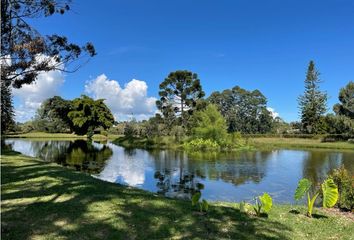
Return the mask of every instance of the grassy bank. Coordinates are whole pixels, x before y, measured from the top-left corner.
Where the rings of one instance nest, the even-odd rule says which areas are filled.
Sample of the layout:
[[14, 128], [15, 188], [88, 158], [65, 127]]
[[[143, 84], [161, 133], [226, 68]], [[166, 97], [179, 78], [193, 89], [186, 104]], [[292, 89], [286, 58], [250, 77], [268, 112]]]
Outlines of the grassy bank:
[[[282, 138], [259, 137], [255, 138], [247, 138], [248, 145], [251, 146], [247, 149], [255, 148], [253, 149], [264, 149], [287, 148], [293, 148], [308, 149], [312, 148], [329, 149], [354, 150], [354, 144], [347, 142], [323, 142], [319, 139], [288, 138]], [[168, 149], [166, 148], [174, 149], [183, 148], [183, 143], [181, 142], [179, 143], [175, 141], [174, 137], [161, 137], [152, 139], [142, 138], [134, 138], [120, 137], [112, 141], [116, 144], [128, 148], [156, 149]]]
[[[7, 135], [4, 137], [11, 138], [44, 138], [51, 139], [49, 138], [68, 139], [87, 139], [87, 135], [79, 135], [71, 133], [55, 133], [37, 132], [32, 132], [28, 133], [18, 134], [13, 134]], [[105, 136], [100, 134], [97, 134], [93, 135], [93, 140], [103, 140], [108, 139], [112, 140], [117, 138], [120, 136], [118, 135], [111, 135]]]
[[268, 148], [312, 148], [335, 149], [341, 149], [354, 150], [354, 144], [347, 142], [321, 142], [321, 139], [315, 139], [293, 138], [281, 138], [259, 137], [257, 138], [248, 138], [248, 143], [253, 146], [259, 149]]
[[190, 202], [186, 201], [168, 199], [140, 190], [121, 186], [101, 181], [85, 174], [72, 171], [54, 164], [46, 164], [37, 159], [27, 157], [13, 152], [9, 152], [2, 155], [1, 167], [2, 229], [2, 239], [302, 239], [351, 239], [354, 228], [354, 222], [348, 218], [318, 209], [316, 211], [316, 218], [311, 219], [304, 216], [305, 207], [295, 207], [302, 213], [298, 214], [290, 213], [292, 207], [287, 205], [275, 206], [271, 212], [268, 218], [259, 218], [240, 213], [237, 204], [227, 203], [218, 203], [212, 204], [207, 215], [201, 215], [193, 211]]

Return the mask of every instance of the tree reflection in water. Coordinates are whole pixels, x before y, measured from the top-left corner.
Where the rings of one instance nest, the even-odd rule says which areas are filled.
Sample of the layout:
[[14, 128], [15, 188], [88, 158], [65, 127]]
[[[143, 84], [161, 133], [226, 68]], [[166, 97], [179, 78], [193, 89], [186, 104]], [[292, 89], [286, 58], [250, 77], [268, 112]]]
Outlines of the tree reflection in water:
[[217, 153], [213, 152], [205, 153], [200, 152], [188, 153], [181, 151], [172, 151], [167, 150], [163, 151], [151, 151], [150, 153], [155, 162], [155, 172], [154, 177], [157, 181], [157, 192], [166, 196], [182, 198], [188, 199], [196, 192], [204, 189], [203, 179], [216, 180], [221, 180], [225, 182], [229, 182], [237, 186], [249, 182], [259, 183], [265, 175], [266, 167], [266, 163], [272, 152], [250, 152], [228, 153]]
[[112, 156], [113, 152], [107, 145], [97, 143], [83, 140], [67, 141], [62, 141], [51, 140], [47, 141], [30, 141], [30, 148], [32, 153], [32, 156], [40, 158], [45, 161], [51, 162], [55, 162], [64, 166], [70, 167], [80, 171], [91, 173], [99, 173], [104, 167], [105, 161]]

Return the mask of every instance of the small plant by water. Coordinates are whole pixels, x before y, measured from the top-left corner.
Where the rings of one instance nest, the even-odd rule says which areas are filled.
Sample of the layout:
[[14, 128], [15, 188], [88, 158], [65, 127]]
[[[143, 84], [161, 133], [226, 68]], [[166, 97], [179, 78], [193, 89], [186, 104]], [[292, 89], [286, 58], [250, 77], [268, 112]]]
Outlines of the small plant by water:
[[205, 212], [206, 214], [207, 210], [208, 212], [209, 206], [208, 202], [204, 199], [201, 200], [203, 201], [200, 201], [201, 197], [201, 192], [196, 192], [192, 197], [191, 202], [192, 200], [192, 206], [198, 206], [201, 213]]
[[323, 199], [322, 203], [324, 208], [329, 208], [333, 207], [336, 203], [338, 199], [338, 188], [336, 184], [334, 182], [332, 178], [327, 179], [321, 184], [321, 188], [317, 190], [313, 196], [311, 198], [310, 193], [310, 189], [312, 185], [311, 181], [305, 178], [299, 181], [297, 189], [296, 189], [294, 197], [297, 201], [303, 198], [306, 193], [307, 193], [307, 208], [308, 206], [307, 215], [308, 217], [312, 217], [313, 207], [316, 200], [319, 195], [321, 194]]
[[272, 207], [272, 200], [271, 196], [267, 193], [264, 193], [264, 194], [255, 198], [255, 205], [252, 205], [243, 201], [240, 204], [240, 211], [246, 213], [250, 212], [253, 210], [255, 213], [257, 217], [262, 216], [262, 214], [268, 215]]

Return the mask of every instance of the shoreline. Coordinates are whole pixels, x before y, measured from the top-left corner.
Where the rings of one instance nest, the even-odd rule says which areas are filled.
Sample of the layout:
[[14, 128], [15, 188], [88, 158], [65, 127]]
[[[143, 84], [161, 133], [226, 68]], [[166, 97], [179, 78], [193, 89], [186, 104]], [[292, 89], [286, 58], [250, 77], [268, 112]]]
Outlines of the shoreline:
[[61, 238], [124, 239], [190, 238], [205, 239], [228, 238], [259, 239], [303, 239], [304, 234], [311, 237], [306, 239], [311, 239], [336, 237], [342, 239], [350, 239], [354, 226], [354, 222], [347, 217], [316, 208], [314, 218], [305, 217], [306, 207], [302, 206], [286, 204], [275, 204], [267, 219], [241, 213], [237, 203], [219, 202], [211, 202], [209, 211], [206, 215], [202, 215], [192, 207], [190, 201], [166, 198], [162, 196], [139, 189], [102, 181], [84, 173], [74, 171], [53, 163], [46, 163], [36, 158], [31, 158], [15, 152], [3, 152], [1, 156], [2, 183], [2, 217], [3, 239], [23, 239], [34, 238], [38, 239]]

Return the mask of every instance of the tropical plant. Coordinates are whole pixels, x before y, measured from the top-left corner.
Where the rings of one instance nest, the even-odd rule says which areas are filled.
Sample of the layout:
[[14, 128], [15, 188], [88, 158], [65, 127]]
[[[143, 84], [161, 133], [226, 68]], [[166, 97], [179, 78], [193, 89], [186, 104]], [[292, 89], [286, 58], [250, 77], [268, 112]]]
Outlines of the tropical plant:
[[324, 208], [329, 208], [333, 207], [336, 203], [338, 199], [338, 189], [332, 178], [329, 178], [324, 181], [321, 185], [321, 189], [318, 189], [312, 197], [310, 195], [310, 189], [312, 185], [311, 181], [305, 178], [299, 181], [298, 186], [295, 192], [294, 197], [297, 201], [303, 198], [306, 193], [307, 193], [307, 205], [308, 209], [307, 212], [307, 216], [312, 217], [312, 215], [314, 204], [318, 196], [321, 194], [323, 199], [323, 204], [322, 204]]
[[209, 206], [208, 202], [204, 199], [203, 198], [200, 202], [201, 196], [201, 192], [196, 192], [192, 197], [191, 202], [192, 200], [192, 206], [197, 206], [199, 207], [199, 211], [202, 212], [207, 212], [209, 210]]
[[270, 211], [272, 207], [272, 200], [271, 196], [267, 193], [265, 193], [261, 196], [259, 196], [255, 198], [256, 203], [254, 207], [253, 205], [253, 208], [257, 216], [261, 216], [262, 211], [263, 212], [266, 214], [268, 214]]

